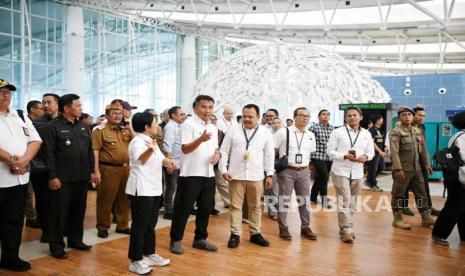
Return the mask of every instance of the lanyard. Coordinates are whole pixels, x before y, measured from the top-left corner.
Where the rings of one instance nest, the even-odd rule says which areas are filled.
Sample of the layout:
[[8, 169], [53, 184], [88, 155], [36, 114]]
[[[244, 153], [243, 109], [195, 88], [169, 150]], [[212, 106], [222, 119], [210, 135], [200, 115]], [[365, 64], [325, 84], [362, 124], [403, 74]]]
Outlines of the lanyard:
[[352, 141], [351, 135], [350, 135], [348, 127], [347, 129], [347, 124], [345, 127], [350, 140], [351, 148], [352, 149], [356, 143], [360, 133], [361, 131], [359, 126], [359, 129], [357, 133], [356, 137], [354, 141]]
[[243, 131], [246, 142], [246, 150], [248, 150], [249, 146], [251, 141], [255, 135], [257, 131], [259, 126], [257, 126], [251, 136], [250, 139], [248, 138], [244, 127], [243, 126]]
[[299, 155], [301, 151], [300, 151], [303, 140], [305, 133], [304, 131], [302, 134], [302, 136], [299, 143], [297, 136], [297, 132], [294, 132], [295, 136], [298, 149], [298, 151]]

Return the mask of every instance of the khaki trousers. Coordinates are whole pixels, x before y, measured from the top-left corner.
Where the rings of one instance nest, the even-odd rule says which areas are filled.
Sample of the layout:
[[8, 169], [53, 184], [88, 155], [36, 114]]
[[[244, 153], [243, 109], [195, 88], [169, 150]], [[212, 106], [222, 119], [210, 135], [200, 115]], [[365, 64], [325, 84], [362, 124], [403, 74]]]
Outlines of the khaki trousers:
[[337, 199], [338, 222], [341, 232], [346, 233], [353, 233], [353, 217], [356, 210], [357, 203], [358, 197], [359, 199], [361, 189], [360, 185], [361, 179], [351, 179], [331, 173], [331, 177], [335, 188]]
[[127, 182], [129, 175], [129, 166], [121, 167], [116, 167], [100, 164], [101, 182], [98, 186], [97, 197], [97, 226], [96, 224], [98, 230], [108, 230], [111, 225], [111, 209], [114, 202], [114, 208], [117, 225], [116, 230], [123, 230], [128, 228], [129, 218], [129, 201], [125, 192]]
[[231, 233], [241, 236], [242, 214], [242, 209], [245, 196], [248, 204], [248, 218], [250, 222], [249, 226], [251, 235], [260, 233], [261, 223], [261, 198], [264, 189], [263, 185], [263, 181], [251, 181], [233, 180], [229, 182], [230, 208], [230, 215]]

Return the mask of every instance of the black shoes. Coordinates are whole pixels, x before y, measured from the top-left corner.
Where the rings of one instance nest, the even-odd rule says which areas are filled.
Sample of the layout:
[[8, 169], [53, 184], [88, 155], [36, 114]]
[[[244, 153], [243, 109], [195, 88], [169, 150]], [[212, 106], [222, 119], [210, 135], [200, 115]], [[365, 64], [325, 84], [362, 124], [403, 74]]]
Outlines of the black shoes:
[[212, 209], [210, 214], [213, 215], [217, 215], [221, 212], [214, 208]]
[[228, 248], [237, 248], [239, 246], [240, 240], [240, 236], [239, 236], [235, 234], [231, 234], [230, 238], [228, 242]]
[[131, 234], [131, 229], [129, 228], [125, 229], [118, 230], [118, 228], [115, 232], [117, 233], [129, 235]]
[[172, 220], [172, 213], [167, 213], [167, 212], [163, 215], [163, 219], [170, 220]]
[[18, 272], [22, 272], [27, 271], [31, 269], [31, 266], [29, 262], [24, 261], [18, 257], [18, 258], [10, 260], [1, 260], [0, 263], [0, 268]]
[[66, 259], [68, 256], [67, 252], [63, 250], [58, 250], [60, 251], [52, 251], [51, 254], [52, 257], [58, 259]]
[[194, 208], [193, 208], [190, 213], [192, 215], [196, 215], [197, 214], [197, 210]]
[[68, 244], [68, 248], [70, 248], [83, 251], [88, 251], [90, 250], [92, 246], [90, 245], [84, 244], [86, 243], [80, 242], [82, 243], [72, 244]]
[[108, 238], [108, 231], [106, 230], [98, 230], [97, 236], [100, 238]]
[[263, 236], [259, 233], [250, 236], [250, 242], [251, 242], [257, 245], [264, 247], [268, 247], [270, 244], [267, 240], [263, 238]]
[[30, 219], [32, 220], [27, 219], [26, 222], [26, 226], [30, 228], [40, 228], [40, 222], [36, 219]]

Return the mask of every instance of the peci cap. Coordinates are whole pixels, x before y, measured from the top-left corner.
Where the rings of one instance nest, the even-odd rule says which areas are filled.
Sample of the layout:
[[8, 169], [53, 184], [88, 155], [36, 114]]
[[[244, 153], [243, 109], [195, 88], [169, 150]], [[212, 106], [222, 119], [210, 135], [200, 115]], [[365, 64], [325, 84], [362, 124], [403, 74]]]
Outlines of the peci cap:
[[118, 103], [114, 103], [114, 104], [107, 105], [105, 109], [106, 110], [123, 110], [123, 109], [122, 105]]

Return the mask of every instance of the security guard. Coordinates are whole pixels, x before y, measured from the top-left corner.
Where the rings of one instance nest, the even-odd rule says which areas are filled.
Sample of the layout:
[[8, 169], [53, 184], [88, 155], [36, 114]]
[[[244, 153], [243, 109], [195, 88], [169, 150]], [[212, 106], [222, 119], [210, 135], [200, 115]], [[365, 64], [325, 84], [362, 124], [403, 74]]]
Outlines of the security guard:
[[130, 171], [128, 164], [129, 160], [128, 149], [129, 143], [132, 138], [130, 130], [122, 124], [123, 114], [123, 108], [118, 102], [107, 106], [105, 111], [106, 115], [107, 123], [96, 127], [92, 134], [92, 147], [94, 152], [96, 184], [98, 185], [97, 200], [97, 221], [98, 237], [103, 238], [108, 238], [108, 230], [111, 224], [111, 219], [110, 215], [113, 203], [117, 223], [116, 232], [126, 234], [131, 234], [128, 226], [129, 216], [129, 202], [125, 193], [126, 185]]
[[422, 225], [425, 227], [430, 227], [434, 225], [434, 221], [430, 215], [430, 209], [428, 206], [428, 200], [426, 194], [422, 169], [420, 165], [420, 158], [422, 159], [426, 167], [430, 167], [425, 145], [421, 143], [421, 133], [417, 128], [412, 126], [414, 111], [408, 107], [401, 107], [398, 111], [398, 116], [400, 121], [400, 125], [392, 130], [389, 137], [390, 141], [392, 168], [394, 181], [393, 183], [391, 204], [394, 216], [393, 226], [403, 229], [411, 229], [410, 225], [402, 220], [402, 208], [404, 204], [403, 196], [408, 186], [414, 191], [416, 203], [422, 218]]
[[58, 118], [47, 125], [44, 131], [45, 150], [49, 181], [49, 212], [47, 236], [52, 257], [59, 259], [67, 259], [67, 254], [64, 249], [65, 245], [63, 239], [66, 230], [67, 235], [68, 247], [80, 250], [90, 250], [91, 246], [83, 244], [83, 223], [85, 214], [87, 197], [87, 186], [92, 176], [94, 180], [94, 156], [92, 151], [91, 138], [85, 126], [78, 119], [82, 112], [79, 96], [74, 94], [66, 94], [59, 98], [58, 103], [60, 114]]

